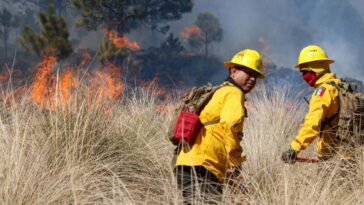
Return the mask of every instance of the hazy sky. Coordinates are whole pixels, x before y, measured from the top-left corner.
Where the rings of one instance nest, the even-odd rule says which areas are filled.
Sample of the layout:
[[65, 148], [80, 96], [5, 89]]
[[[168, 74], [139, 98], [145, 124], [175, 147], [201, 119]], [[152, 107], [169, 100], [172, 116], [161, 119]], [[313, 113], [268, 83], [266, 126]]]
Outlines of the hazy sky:
[[364, 1], [362, 0], [347, 0], [348, 2], [352, 4], [352, 5], [356, 10], [362, 18], [364, 21]]
[[[265, 47], [269, 47], [268, 55], [277, 66], [293, 67], [296, 62], [299, 51], [305, 46], [312, 44], [316, 44], [322, 46], [327, 52], [330, 58], [336, 60], [336, 63], [332, 65], [332, 70], [338, 73], [339, 77], [353, 77], [357, 79], [364, 80], [364, 65], [361, 64], [362, 48], [364, 48], [364, 0], [250, 0], [196, 0], [194, 9], [192, 13], [184, 15], [183, 19], [173, 24], [173, 31], [178, 32], [184, 27], [193, 24], [198, 13], [207, 11], [212, 13], [219, 17], [221, 23], [224, 31], [224, 38], [222, 42], [213, 46], [213, 53], [219, 56], [224, 60], [231, 58], [238, 51], [245, 48], [250, 48], [261, 50]], [[263, 38], [266, 39], [265, 45], [258, 40]]]

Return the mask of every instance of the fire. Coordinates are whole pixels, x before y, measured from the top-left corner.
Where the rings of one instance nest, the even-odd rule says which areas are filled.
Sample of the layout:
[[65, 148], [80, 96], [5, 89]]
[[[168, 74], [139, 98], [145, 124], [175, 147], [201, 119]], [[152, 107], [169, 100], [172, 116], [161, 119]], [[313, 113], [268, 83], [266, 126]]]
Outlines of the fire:
[[81, 52], [82, 54], [82, 59], [80, 65], [79, 63], [79, 67], [83, 67], [88, 63], [91, 61], [92, 57], [90, 53], [87, 49], [79, 49], [75, 52]]
[[46, 56], [43, 61], [39, 64], [38, 65], [36, 70], [37, 72], [32, 83], [31, 89], [31, 93], [30, 95], [34, 102], [39, 105], [44, 105], [44, 103], [48, 103], [48, 100], [52, 92], [53, 92], [53, 88], [50, 88], [50, 84], [55, 80], [55, 78], [52, 73], [53, 69], [56, 64], [57, 61], [55, 56]]
[[3, 71], [5, 72], [0, 73], [0, 82], [4, 82], [9, 80], [11, 75], [11, 71], [7, 70]]
[[109, 40], [118, 48], [127, 48], [134, 51], [138, 51], [142, 48], [140, 46], [137, 42], [133, 41], [130, 41], [127, 37], [119, 35], [118, 33], [114, 31], [110, 31], [104, 30], [106, 33]]
[[76, 94], [75, 90], [87, 92], [85, 96], [88, 103], [93, 104], [98, 103], [103, 100], [115, 100], [121, 97], [123, 85], [121, 79], [121, 69], [114, 65], [110, 65], [103, 68], [92, 73], [86, 73], [82, 74], [87, 77], [84, 81], [80, 81], [70, 67], [64, 72], [58, 75], [54, 75], [54, 69], [57, 63], [56, 57], [52, 56], [46, 56], [42, 62], [37, 65], [36, 74], [31, 85], [31, 90], [30, 94], [31, 98], [35, 104], [44, 107], [54, 110], [58, 108], [62, 108], [68, 103], [72, 96]]
[[191, 35], [195, 35], [199, 37], [201, 39], [203, 39], [204, 38], [201, 30], [198, 26], [194, 25], [187, 27], [183, 29], [183, 30], [180, 34], [180, 36], [184, 39], [188, 39]]
[[95, 71], [95, 73], [96, 79], [91, 79], [90, 81], [94, 83], [94, 86], [96, 86], [97, 100], [103, 99], [114, 100], [118, 99], [121, 96], [123, 87], [121, 79], [121, 71], [117, 66], [110, 64], [99, 71]]
[[70, 97], [72, 89], [76, 88], [78, 84], [77, 79], [71, 69], [70, 67], [63, 73], [58, 77], [52, 72], [57, 63], [56, 57], [52, 56], [46, 56], [42, 62], [37, 66], [36, 72], [37, 72], [32, 82], [30, 95], [34, 103], [38, 105], [49, 107], [53, 109], [60, 106], [66, 104]]
[[72, 89], [76, 88], [78, 84], [78, 81], [74, 75], [71, 69], [72, 68], [68, 68], [64, 74], [61, 77], [59, 84], [60, 96], [61, 94], [60, 99], [64, 102], [66, 102], [70, 97]]

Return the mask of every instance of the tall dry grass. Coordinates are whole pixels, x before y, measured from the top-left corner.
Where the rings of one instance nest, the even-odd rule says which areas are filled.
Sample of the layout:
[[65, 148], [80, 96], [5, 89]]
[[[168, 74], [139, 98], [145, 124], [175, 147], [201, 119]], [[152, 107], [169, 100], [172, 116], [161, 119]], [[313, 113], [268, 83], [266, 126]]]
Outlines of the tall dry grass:
[[[125, 89], [122, 99], [115, 101], [105, 100], [94, 103], [80, 91], [68, 103], [62, 102], [60, 108], [51, 110], [34, 104], [26, 93], [10, 105], [6, 99], [1, 105], [0, 124], [0, 204], [181, 204], [182, 200], [176, 187], [171, 164], [173, 147], [167, 140], [167, 128], [171, 115], [171, 106], [161, 105], [156, 94], [156, 88]], [[289, 147], [289, 142], [295, 134], [304, 115], [306, 105], [298, 98], [287, 98], [287, 88], [270, 88], [269, 95], [264, 87], [257, 87], [254, 92], [248, 95], [249, 103], [248, 109], [249, 115], [245, 122], [243, 145], [248, 161], [244, 163], [241, 175], [245, 180], [235, 182], [244, 184], [248, 189], [248, 193], [229, 187], [225, 189], [222, 204], [364, 204], [364, 168], [363, 151], [358, 152], [359, 158], [357, 166], [351, 169], [343, 168], [339, 159], [334, 159], [330, 163], [285, 165], [279, 160], [280, 153]], [[312, 149], [303, 154], [314, 154]]]

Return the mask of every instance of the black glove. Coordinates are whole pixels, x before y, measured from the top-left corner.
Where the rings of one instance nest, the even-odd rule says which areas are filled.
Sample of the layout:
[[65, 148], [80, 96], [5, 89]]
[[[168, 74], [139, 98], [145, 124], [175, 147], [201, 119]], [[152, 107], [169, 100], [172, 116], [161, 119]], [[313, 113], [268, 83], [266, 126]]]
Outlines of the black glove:
[[296, 151], [295, 151], [292, 149], [288, 149], [287, 151], [283, 152], [281, 156], [281, 160], [285, 163], [287, 163], [294, 164], [296, 161], [297, 155]]

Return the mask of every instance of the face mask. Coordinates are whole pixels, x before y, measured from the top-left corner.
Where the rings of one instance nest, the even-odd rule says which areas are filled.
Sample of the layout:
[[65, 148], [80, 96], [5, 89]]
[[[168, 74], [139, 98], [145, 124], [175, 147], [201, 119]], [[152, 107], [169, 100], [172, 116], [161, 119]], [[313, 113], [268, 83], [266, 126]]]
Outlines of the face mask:
[[315, 73], [311, 71], [304, 71], [303, 74], [303, 79], [312, 87], [314, 87], [314, 83], [315, 83], [317, 77]]

